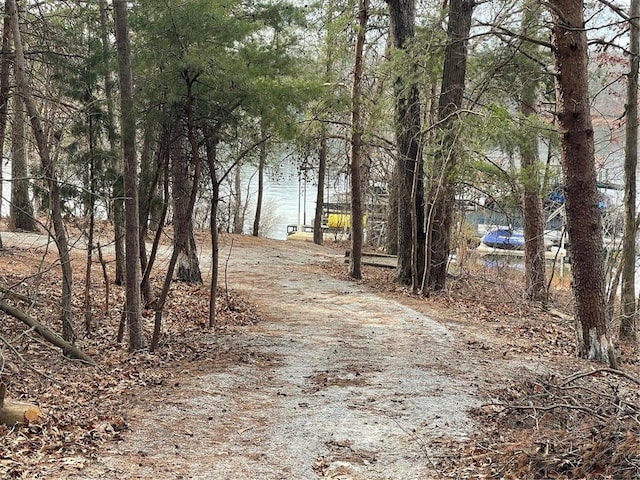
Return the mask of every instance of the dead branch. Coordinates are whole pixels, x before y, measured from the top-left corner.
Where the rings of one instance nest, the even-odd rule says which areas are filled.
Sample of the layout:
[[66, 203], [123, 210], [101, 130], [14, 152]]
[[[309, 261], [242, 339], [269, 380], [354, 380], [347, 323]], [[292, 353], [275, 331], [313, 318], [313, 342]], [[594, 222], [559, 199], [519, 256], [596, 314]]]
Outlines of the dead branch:
[[610, 368], [600, 368], [591, 371], [575, 374], [567, 378], [564, 382], [559, 385], [561, 387], [573, 382], [581, 378], [598, 375], [602, 373], [607, 373], [616, 375], [624, 378], [640, 386], [640, 380], [622, 371]]
[[109, 298], [110, 292], [109, 281], [107, 272], [106, 263], [104, 259], [100, 242], [97, 243], [97, 248], [99, 261], [101, 265], [103, 276], [105, 288], [105, 317], [109, 317]]
[[36, 332], [48, 341], [62, 349], [64, 355], [68, 357], [78, 359], [86, 362], [92, 365], [96, 365], [92, 359], [70, 342], [68, 342], [35, 319], [24, 312], [0, 300], [0, 310], [32, 327]]
[[[54, 382], [59, 383], [56, 379], [42, 372], [29, 363], [11, 343], [1, 336], [0, 337], [0, 341], [13, 352], [13, 354], [31, 370], [37, 374]], [[29, 329], [28, 328], [27, 332], [35, 329], [33, 327]]]
[[508, 405], [504, 407], [509, 410], [521, 410], [544, 411], [552, 411], [552, 410], [564, 408], [568, 410], [575, 410], [587, 413], [595, 417], [604, 422], [608, 421], [607, 417], [600, 415], [593, 410], [587, 407], [577, 405], [573, 405], [565, 403], [559, 403], [545, 406], [535, 405]]
[[35, 304], [39, 302], [37, 299], [24, 295], [6, 288], [0, 286], [0, 294], [1, 292], [5, 298], [11, 298], [31, 304]]

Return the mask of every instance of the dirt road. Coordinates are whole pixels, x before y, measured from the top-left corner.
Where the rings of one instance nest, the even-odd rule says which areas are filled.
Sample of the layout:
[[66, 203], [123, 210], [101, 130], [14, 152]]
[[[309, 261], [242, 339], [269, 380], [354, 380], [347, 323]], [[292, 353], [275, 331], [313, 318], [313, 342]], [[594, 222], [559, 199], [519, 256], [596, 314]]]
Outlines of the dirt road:
[[422, 479], [439, 478], [430, 460], [437, 454], [437, 439], [451, 436], [463, 439], [473, 426], [465, 410], [481, 402], [477, 395], [478, 369], [487, 369], [476, 359], [458, 354], [462, 343], [447, 327], [401, 304], [367, 292], [354, 282], [342, 281], [320, 274], [309, 266], [326, 260], [332, 252], [314, 245], [269, 241], [233, 246], [226, 270], [227, 284], [247, 297], [259, 309], [265, 320], [229, 335], [209, 338], [221, 350], [239, 352], [240, 361], [223, 367], [211, 359], [201, 361], [201, 371], [175, 372], [175, 380], [162, 395], [143, 398], [133, 408], [130, 422], [132, 430], [100, 460], [67, 478], [212, 479]]
[[[233, 247], [227, 272], [229, 286], [244, 293], [259, 309], [266, 320], [236, 336], [219, 339], [220, 347], [247, 351], [245, 362], [226, 371], [204, 372], [184, 387], [192, 392], [191, 398], [155, 406], [135, 421], [135, 432], [117, 453], [140, 456], [139, 478], [248, 479], [419, 479], [438, 478], [430, 463], [430, 442], [444, 435], [463, 437], [471, 426], [465, 410], [479, 401], [474, 396], [473, 378], [450, 366], [457, 362], [456, 340], [445, 326], [406, 307], [365, 292], [357, 284], [310, 273], [309, 263], [323, 261], [326, 251], [314, 246], [271, 242], [265, 246]], [[117, 469], [117, 456], [111, 464]]]

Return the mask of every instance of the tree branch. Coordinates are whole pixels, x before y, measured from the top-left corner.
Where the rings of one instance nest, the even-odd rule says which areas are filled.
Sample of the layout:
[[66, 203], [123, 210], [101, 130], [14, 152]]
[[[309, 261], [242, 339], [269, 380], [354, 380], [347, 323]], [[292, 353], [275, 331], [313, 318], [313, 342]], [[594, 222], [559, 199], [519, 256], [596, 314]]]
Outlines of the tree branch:
[[20, 310], [0, 300], [0, 310], [32, 327], [36, 332], [48, 341], [62, 349], [63, 355], [84, 361], [92, 365], [96, 365], [94, 361], [88, 356], [74, 345], [68, 342], [46, 327], [37, 320]]
[[579, 373], [567, 378], [564, 382], [559, 385], [561, 387], [573, 382], [576, 380], [584, 377], [598, 375], [602, 373], [607, 373], [616, 375], [624, 378], [640, 386], [640, 379], [619, 370], [608, 368], [601, 368], [595, 370]]

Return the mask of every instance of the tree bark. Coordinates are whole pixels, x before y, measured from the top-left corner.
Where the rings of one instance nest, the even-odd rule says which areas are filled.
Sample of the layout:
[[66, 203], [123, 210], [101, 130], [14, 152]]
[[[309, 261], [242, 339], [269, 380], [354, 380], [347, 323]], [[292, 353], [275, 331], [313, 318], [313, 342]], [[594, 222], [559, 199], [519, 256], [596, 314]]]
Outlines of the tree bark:
[[632, 0], [629, 15], [632, 20], [630, 24], [630, 59], [627, 89], [626, 114], [625, 151], [624, 170], [625, 174], [624, 209], [624, 229], [622, 255], [621, 315], [619, 335], [621, 339], [635, 343], [637, 339], [636, 321], [637, 317], [635, 291], [636, 236], [637, 232], [636, 213], [636, 187], [638, 155], [638, 82], [640, 58], [640, 2]]
[[[5, 4], [5, 14], [3, 18], [2, 45], [0, 52], [0, 219], [2, 216], [2, 207], [4, 195], [3, 167], [4, 157], [4, 149], [6, 134], [6, 128], [8, 117], [8, 107], [10, 95], [10, 87], [9, 82], [10, 78], [10, 46], [11, 26], [10, 17], [6, 13], [8, 10]], [[0, 248], [2, 248], [2, 243], [0, 239]]]
[[[391, 229], [396, 224], [397, 228], [394, 236], [397, 240], [397, 250], [398, 264], [396, 274], [396, 282], [407, 285], [416, 283], [416, 277], [422, 278], [425, 260], [424, 203], [424, 170], [420, 153], [420, 141], [421, 119], [418, 87], [415, 81], [410, 80], [403, 75], [397, 75], [394, 84], [396, 142], [397, 154], [390, 203], [397, 206], [392, 212], [391, 217], [395, 216], [389, 223]], [[394, 48], [406, 51], [415, 33], [415, 0], [387, 0], [390, 14], [391, 32]], [[392, 253], [393, 249], [388, 247], [387, 251]]]
[[11, 194], [10, 215], [9, 224], [10, 228], [17, 230], [32, 231], [36, 231], [36, 225], [33, 216], [33, 209], [31, 201], [29, 197], [29, 184], [26, 148], [25, 115], [23, 102], [21, 97], [17, 93], [14, 97], [14, 119], [12, 131], [12, 142], [11, 146], [12, 156], [12, 173]]
[[427, 233], [428, 262], [423, 283], [423, 291], [438, 291], [444, 289], [445, 285], [450, 252], [450, 236], [453, 217], [453, 206], [455, 202], [455, 181], [454, 174], [459, 155], [457, 146], [458, 124], [457, 114], [462, 106], [465, 85], [467, 56], [467, 43], [470, 30], [474, 4], [474, 0], [450, 0], [447, 34], [448, 40], [445, 50], [443, 76], [438, 105], [438, 122], [442, 140], [435, 158], [432, 180], [429, 189]]
[[[190, 198], [193, 188], [197, 183], [197, 179], [192, 179], [190, 165], [187, 155], [189, 147], [188, 138], [182, 135], [174, 145], [172, 149], [171, 161], [173, 181], [172, 187], [173, 205], [174, 246], [178, 251], [179, 255], [177, 265], [176, 278], [181, 281], [202, 284], [202, 278], [199, 266], [195, 241], [193, 234], [193, 222], [192, 217], [193, 209], [190, 205]], [[178, 235], [181, 231], [185, 235]]]
[[182, 248], [186, 247], [187, 251], [183, 250], [184, 256], [178, 258], [178, 268], [177, 279], [188, 281], [195, 283], [202, 284], [202, 277], [200, 272], [197, 254], [197, 248], [193, 233], [193, 213], [200, 179], [201, 165], [202, 165], [198, 141], [196, 137], [197, 132], [194, 117], [194, 98], [192, 89], [193, 85], [199, 75], [195, 74], [191, 79], [187, 78], [187, 99], [186, 103], [187, 131], [188, 144], [190, 148], [190, 152], [193, 163], [193, 178], [190, 183], [188, 179], [185, 183], [191, 187], [186, 198], [187, 202], [182, 206], [187, 206], [184, 215], [188, 221], [185, 224], [185, 231], [189, 240], [181, 240], [180, 244]]
[[319, 159], [318, 170], [318, 181], [316, 195], [316, 203], [313, 227], [313, 242], [318, 245], [322, 245], [324, 240], [322, 228], [322, 221], [324, 206], [324, 197], [325, 181], [327, 165], [327, 141], [326, 126], [321, 123], [321, 130], [319, 142], [319, 148], [318, 155]]
[[584, 6], [582, 0], [552, 0], [551, 5], [553, 51], [557, 83], [557, 114], [561, 144], [561, 156], [566, 202], [567, 229], [570, 241], [574, 304], [577, 338], [577, 354], [581, 357], [616, 365], [613, 348], [607, 336], [605, 288], [604, 280], [602, 224], [598, 203], [594, 150], [594, 133], [591, 121], [587, 66], [587, 38], [584, 26]]
[[125, 0], [113, 0], [120, 85], [121, 109], [121, 132], [123, 149], [124, 171], [125, 219], [126, 297], [126, 318], [129, 334], [129, 351], [136, 351], [145, 347], [142, 325], [140, 280], [141, 276], [140, 270], [138, 182], [138, 174], [136, 152], [136, 129], [133, 96], [133, 84], [131, 66], [127, 12], [127, 5]]
[[361, 106], [364, 45], [368, 19], [369, 0], [359, 0], [358, 15], [358, 28], [356, 40], [354, 72], [354, 77], [352, 89], [351, 141], [350, 178], [351, 200], [351, 251], [349, 269], [349, 277], [359, 280], [362, 276], [363, 219], [362, 198], [362, 182], [361, 173], [363, 142], [363, 123], [361, 115]]
[[[547, 301], [544, 232], [544, 218], [540, 193], [541, 185], [538, 144], [539, 140], [537, 131], [525, 131], [519, 143], [519, 148], [521, 160], [521, 183], [523, 190], [522, 199], [524, 223], [524, 232], [525, 244], [524, 251], [525, 273], [525, 299]], [[518, 66], [520, 80], [519, 110], [524, 119], [535, 117], [537, 113], [535, 105], [538, 93], [537, 87], [538, 79], [537, 72], [539, 68], [538, 64], [530, 65], [530, 58], [536, 58], [537, 46], [524, 42], [520, 47], [522, 54]], [[523, 14], [522, 27], [522, 33], [526, 36], [533, 25], [538, 25], [539, 9], [532, 2], [528, 2]]]
[[73, 329], [73, 317], [71, 300], [72, 292], [72, 269], [67, 236], [64, 225], [61, 208], [60, 188], [56, 176], [54, 166], [39, 113], [32, 95], [31, 88], [26, 79], [26, 70], [24, 53], [19, 26], [19, 21], [16, 0], [7, 0], [6, 5], [11, 24], [15, 49], [15, 55], [14, 68], [17, 86], [23, 98], [27, 112], [30, 118], [32, 128], [40, 156], [43, 171], [49, 190], [51, 215], [54, 228], [54, 236], [60, 258], [62, 275], [62, 292], [61, 299], [63, 339], [72, 343], [75, 337]]
[[[107, 67], [104, 70], [104, 86], [107, 109], [107, 134], [109, 142], [110, 153], [115, 163], [115, 169], [117, 177], [113, 183], [112, 190], [114, 237], [115, 259], [115, 281], [116, 285], [122, 285], [125, 280], [126, 261], [125, 256], [125, 233], [123, 180], [122, 176], [123, 170], [122, 158], [118, 153], [118, 146], [113, 95], [114, 85], [111, 69]], [[109, 39], [109, 32], [108, 7], [107, 0], [99, 0], [101, 37], [103, 61], [107, 64], [112, 57], [111, 50], [111, 43]]]
[[[261, 142], [259, 148], [258, 182], [258, 186], [256, 207], [253, 225], [252, 235], [258, 238], [259, 234], [260, 222], [261, 218], [264, 192], [264, 172], [267, 153], [267, 145], [263, 128], [261, 125]], [[211, 200], [217, 202], [217, 198]]]

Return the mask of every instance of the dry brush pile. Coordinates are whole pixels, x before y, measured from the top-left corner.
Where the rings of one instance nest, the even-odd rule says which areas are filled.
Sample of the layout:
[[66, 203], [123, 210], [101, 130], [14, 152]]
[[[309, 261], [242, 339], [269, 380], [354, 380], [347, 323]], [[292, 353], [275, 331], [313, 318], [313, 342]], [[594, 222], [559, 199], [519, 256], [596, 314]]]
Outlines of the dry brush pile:
[[472, 411], [480, 431], [465, 445], [459, 445], [457, 455], [453, 455], [442, 462], [441, 468], [454, 478], [537, 479], [599, 479], [634, 480], [640, 478], [640, 380], [625, 373], [608, 369], [597, 369], [567, 377], [547, 376], [512, 384], [496, 393], [493, 401]]

